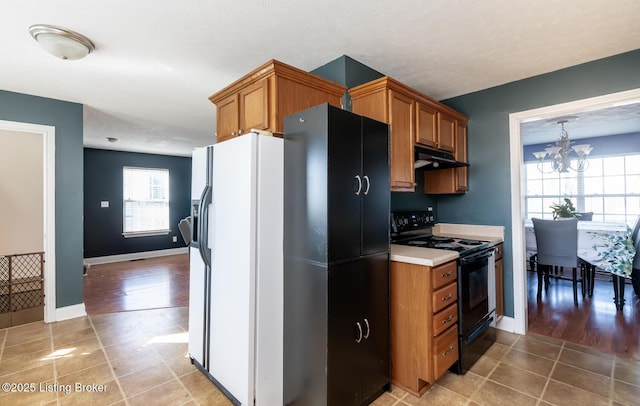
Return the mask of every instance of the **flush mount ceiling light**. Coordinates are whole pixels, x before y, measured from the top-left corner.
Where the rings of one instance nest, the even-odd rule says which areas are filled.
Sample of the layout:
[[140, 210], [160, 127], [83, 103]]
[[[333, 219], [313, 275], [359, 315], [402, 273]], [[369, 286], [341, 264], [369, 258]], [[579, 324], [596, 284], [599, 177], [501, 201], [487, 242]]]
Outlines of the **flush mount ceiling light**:
[[59, 58], [67, 60], [71, 60], [83, 58], [94, 50], [95, 46], [91, 40], [79, 33], [63, 28], [55, 26], [42, 24], [37, 24], [29, 27], [29, 31], [34, 39], [49, 53]]
[[[545, 173], [550, 173], [554, 171], [561, 172], [568, 172], [571, 170], [581, 172], [588, 168], [588, 156], [593, 148], [588, 144], [572, 145], [568, 133], [563, 126], [570, 120], [564, 119], [556, 122], [561, 126], [560, 138], [556, 141], [555, 146], [548, 146], [544, 151], [534, 152], [533, 155], [539, 160], [538, 165], [538, 171]], [[577, 155], [577, 159], [569, 155], [572, 150]]]

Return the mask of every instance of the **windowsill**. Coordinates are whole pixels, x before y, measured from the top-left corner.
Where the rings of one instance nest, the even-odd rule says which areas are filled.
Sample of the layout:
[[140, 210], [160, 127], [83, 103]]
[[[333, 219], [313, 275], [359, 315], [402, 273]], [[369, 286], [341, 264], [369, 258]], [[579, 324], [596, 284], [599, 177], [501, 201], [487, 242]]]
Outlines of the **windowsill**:
[[151, 236], [166, 235], [170, 233], [172, 231], [169, 229], [166, 230], [155, 230], [151, 231], [133, 232], [125, 232], [121, 234], [125, 237], [123, 238], [129, 238], [146, 237]]

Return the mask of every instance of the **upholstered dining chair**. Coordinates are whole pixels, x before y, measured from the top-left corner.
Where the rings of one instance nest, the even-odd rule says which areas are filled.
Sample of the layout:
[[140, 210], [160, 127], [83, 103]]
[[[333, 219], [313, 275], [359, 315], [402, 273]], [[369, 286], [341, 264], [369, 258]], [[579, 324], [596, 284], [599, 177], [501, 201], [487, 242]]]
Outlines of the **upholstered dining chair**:
[[[532, 218], [537, 247], [538, 297], [541, 297], [543, 279], [545, 286], [545, 291], [547, 291], [550, 278], [557, 279], [564, 279], [572, 281], [573, 287], [574, 305], [578, 306], [577, 284], [580, 283], [582, 296], [584, 297], [586, 292], [584, 269], [583, 265], [577, 254], [578, 246], [577, 242], [578, 236], [577, 224], [578, 218], [573, 218], [561, 220], [548, 220]], [[572, 269], [572, 277], [570, 278], [557, 275], [551, 275], [550, 269], [554, 266], [558, 266]]]
[[640, 214], [636, 219], [634, 226], [632, 230], [632, 233], [631, 238], [633, 242], [634, 240], [635, 242], [636, 238], [640, 232]]
[[593, 219], [593, 212], [578, 212], [577, 214], [579, 215], [578, 218], [579, 221], [592, 221]]
[[632, 284], [634, 291], [636, 295], [640, 296], [640, 216], [638, 216], [634, 227], [632, 233], [632, 240], [634, 244], [636, 251], [634, 259], [632, 266]]

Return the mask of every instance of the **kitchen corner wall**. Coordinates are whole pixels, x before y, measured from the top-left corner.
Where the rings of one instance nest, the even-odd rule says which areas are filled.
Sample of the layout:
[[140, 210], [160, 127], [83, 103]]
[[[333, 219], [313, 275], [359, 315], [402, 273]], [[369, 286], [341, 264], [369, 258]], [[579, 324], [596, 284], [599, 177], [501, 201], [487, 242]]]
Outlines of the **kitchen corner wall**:
[[[191, 158], [85, 148], [84, 156], [84, 257], [89, 258], [177, 248], [181, 248], [186, 246], [177, 226], [180, 220], [190, 215], [191, 177]], [[123, 166], [169, 169], [170, 205], [170, 233], [165, 235], [129, 238], [123, 238]], [[109, 207], [100, 207], [103, 201], [109, 201]], [[177, 242], [172, 241], [173, 236], [177, 237]]]
[[[512, 250], [510, 169], [509, 144], [509, 114], [522, 111], [633, 89], [640, 88], [640, 49], [610, 57], [445, 100], [441, 102], [468, 116], [468, 161], [470, 165], [468, 173], [469, 191], [463, 195], [449, 195], [427, 196], [422, 193], [422, 172], [416, 172], [417, 193], [391, 193], [391, 210], [420, 209], [430, 205], [435, 208], [437, 222], [492, 225], [505, 226], [504, 263], [504, 283], [505, 315], [512, 317], [514, 299]], [[345, 55], [310, 72], [349, 87], [353, 87], [385, 75], [356, 61]], [[345, 109], [350, 110], [350, 101], [347, 94], [344, 99]], [[424, 93], [429, 94], [427, 88]]]
[[56, 307], [59, 308], [83, 303], [82, 269], [82, 219], [83, 113], [81, 104], [27, 95], [0, 90], [0, 120], [45, 125], [55, 127], [55, 229], [56, 250], [55, 254], [56, 276]]
[[[379, 78], [385, 75], [345, 55], [309, 72], [316, 75], [343, 85], [348, 89], [371, 81]], [[423, 194], [424, 176], [424, 171], [418, 171], [416, 174], [416, 192], [412, 193], [405, 192], [391, 193], [390, 202], [391, 211], [412, 210], [425, 210], [429, 206], [435, 207], [436, 197]], [[343, 97], [343, 108], [348, 111], [351, 111], [351, 100], [347, 91]]]
[[541, 75], [442, 101], [442, 102], [470, 117], [468, 127], [469, 191], [464, 197], [442, 196], [438, 198], [438, 219], [443, 222], [481, 224], [505, 226], [504, 263], [505, 315], [513, 317], [513, 279], [511, 213], [511, 199], [520, 197], [512, 196], [510, 187], [509, 114], [522, 111], [633, 89], [640, 87], [640, 49], [630, 52]]

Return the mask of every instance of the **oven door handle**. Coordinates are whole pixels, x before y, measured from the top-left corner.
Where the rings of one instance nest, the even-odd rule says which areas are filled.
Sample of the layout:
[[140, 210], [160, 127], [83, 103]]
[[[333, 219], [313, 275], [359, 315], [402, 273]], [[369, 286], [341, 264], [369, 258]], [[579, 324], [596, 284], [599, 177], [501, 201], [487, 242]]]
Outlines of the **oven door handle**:
[[468, 256], [462, 257], [461, 256], [460, 261], [462, 264], [466, 264], [487, 258], [488, 258], [493, 254], [495, 250], [494, 248], [490, 248], [490, 249]]

